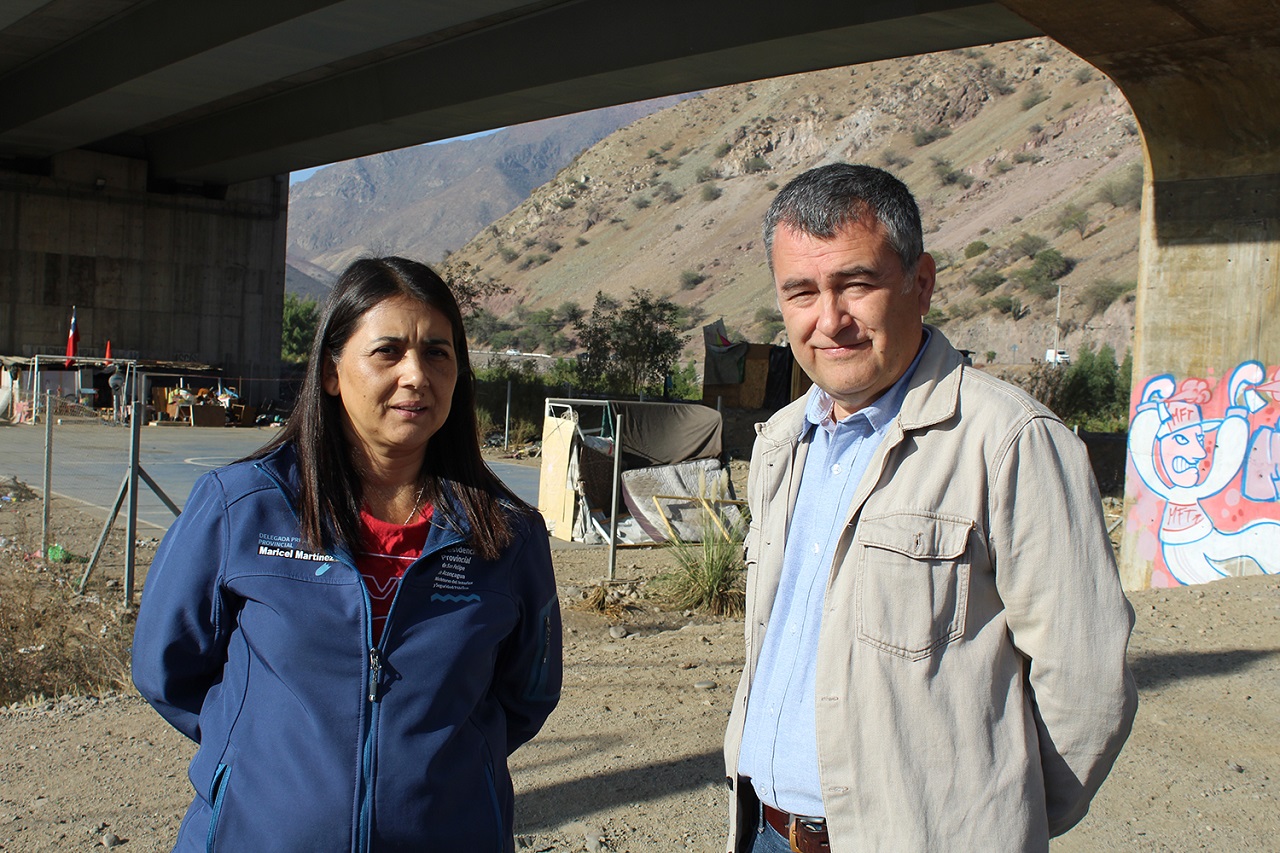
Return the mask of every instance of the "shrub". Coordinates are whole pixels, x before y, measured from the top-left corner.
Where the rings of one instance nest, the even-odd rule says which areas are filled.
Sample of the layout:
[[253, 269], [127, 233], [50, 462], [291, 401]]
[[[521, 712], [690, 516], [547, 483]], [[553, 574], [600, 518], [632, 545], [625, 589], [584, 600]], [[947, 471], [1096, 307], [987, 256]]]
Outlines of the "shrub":
[[562, 244], [551, 238], [546, 238], [542, 244], [544, 249], [548, 252], [554, 254], [562, 249]]
[[1038, 81], [1033, 81], [1028, 87], [1020, 103], [1021, 109], [1025, 111], [1029, 110], [1048, 99], [1049, 95], [1046, 91], [1044, 86]]
[[994, 173], [998, 175], [1004, 174], [1010, 171], [1014, 168], [1014, 165], [1008, 161], [1003, 159], [994, 162], [991, 168]]
[[722, 190], [714, 184], [705, 184], [701, 190], [701, 197], [703, 201], [709, 202], [718, 199], [722, 194]]
[[577, 236], [575, 239], [575, 245], [579, 247], [585, 246], [589, 244], [588, 240], [581, 236]]
[[745, 162], [743, 166], [744, 172], [751, 174], [769, 170], [771, 168], [768, 162], [762, 157], [757, 155], [752, 157]]
[[682, 290], [690, 290], [706, 280], [706, 276], [694, 270], [685, 270], [680, 273], [679, 278]]
[[1055, 280], [1064, 276], [1071, 270], [1075, 262], [1064, 256], [1057, 249], [1047, 248], [1037, 253], [1034, 258], [1032, 268], [1036, 273], [1042, 275], [1051, 280]]
[[985, 352], [985, 359], [987, 364], [991, 364], [995, 362], [997, 357], [997, 352], [990, 350]]
[[766, 189], [771, 192], [777, 189], [779, 185], [776, 181], [769, 180], [765, 185]]
[[913, 142], [916, 147], [923, 147], [933, 142], [951, 135], [952, 131], [947, 127], [938, 125], [931, 128], [916, 127], [913, 131]]
[[890, 149], [885, 151], [881, 157], [882, 162], [885, 167], [898, 167], [905, 168], [911, 164], [911, 159]]
[[1014, 240], [1010, 247], [1019, 257], [1024, 256], [1030, 258], [1034, 258], [1037, 253], [1048, 247], [1048, 240], [1042, 237], [1023, 232], [1021, 236]]
[[979, 255], [985, 252], [989, 249], [989, 245], [982, 241], [974, 241], [967, 245], [964, 251], [964, 255], [966, 259], [970, 259]]
[[1013, 161], [1018, 164], [1031, 163], [1037, 163], [1044, 159], [1042, 156], [1036, 153], [1029, 151], [1018, 151], [1012, 157]]
[[[1022, 306], [1020, 301], [1015, 297], [1007, 295], [998, 295], [991, 298], [989, 302], [990, 306], [1001, 314], [1011, 314], [1015, 320], [1019, 318]], [[989, 358], [988, 361], [993, 360]]]
[[675, 202], [682, 198], [682, 195], [671, 182], [665, 181], [658, 184], [655, 189], [655, 194], [657, 198], [666, 203], [670, 204]]
[[561, 209], [568, 209], [574, 207], [576, 203], [572, 197], [566, 195], [556, 199], [555, 204]]
[[705, 183], [711, 181], [720, 176], [717, 170], [707, 164], [698, 168], [695, 172], [695, 178], [698, 183]]
[[948, 318], [947, 313], [938, 308], [931, 307], [924, 317], [924, 322], [931, 325], [940, 326], [944, 324]]
[[1099, 188], [1096, 198], [1117, 208], [1128, 207], [1137, 210], [1140, 206], [1142, 197], [1143, 177], [1142, 165], [1136, 163], [1130, 165], [1120, 177], [1107, 181]]
[[637, 196], [632, 199], [633, 205], [638, 209], [645, 209], [651, 205], [651, 200], [646, 196]]
[[1130, 299], [1136, 290], [1137, 282], [1131, 281], [1121, 282], [1106, 278], [1096, 280], [1082, 289], [1081, 302], [1089, 308], [1091, 316], [1103, 312], [1120, 298]]
[[543, 253], [539, 253], [526, 256], [518, 268], [524, 270], [539, 266], [546, 263], [550, 260], [550, 255]]
[[512, 262], [519, 257], [519, 252], [504, 245], [499, 245], [497, 251], [502, 260], [508, 263]]
[[1088, 228], [1090, 216], [1087, 210], [1073, 204], [1068, 204], [1061, 209], [1055, 219], [1055, 224], [1060, 235], [1069, 230], [1075, 230], [1083, 238]]
[[989, 269], [976, 272], [969, 277], [969, 281], [982, 295], [986, 295], [998, 287], [1006, 281], [1005, 276], [994, 270]]
[[676, 538], [671, 541], [672, 553], [678, 568], [656, 578], [656, 587], [669, 597], [677, 608], [704, 610], [716, 616], [740, 616], [745, 604], [744, 564], [742, 559], [745, 524], [732, 521], [725, 515], [713, 516], [713, 511], [703, 508], [700, 522], [701, 542], [686, 542]]
[[1087, 67], [1083, 67], [1078, 69], [1074, 72], [1073, 77], [1078, 85], [1083, 85], [1089, 82], [1093, 79], [1093, 70]]
[[732, 145], [726, 142], [721, 144], [714, 150], [714, 155], [717, 159], [722, 158], [732, 150]]
[[972, 185], [974, 180], [973, 176], [962, 170], [954, 168], [949, 161], [943, 158], [933, 158], [933, 169], [935, 174], [944, 185], [951, 185], [958, 184], [967, 189]]

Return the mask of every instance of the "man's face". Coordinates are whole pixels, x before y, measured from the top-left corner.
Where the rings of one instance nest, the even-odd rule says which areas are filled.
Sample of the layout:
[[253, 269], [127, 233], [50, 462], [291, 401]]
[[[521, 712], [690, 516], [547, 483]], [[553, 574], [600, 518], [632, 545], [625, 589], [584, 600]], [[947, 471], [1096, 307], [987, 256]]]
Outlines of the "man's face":
[[815, 238], [780, 225], [774, 236], [772, 266], [778, 301], [794, 355], [809, 377], [835, 400], [835, 416], [840, 419], [872, 403], [906, 371], [916, 355], [922, 337], [922, 316], [928, 311], [935, 280], [935, 265], [928, 253], [922, 255], [913, 276], [908, 278], [880, 223], [873, 219], [847, 226], [830, 239]]

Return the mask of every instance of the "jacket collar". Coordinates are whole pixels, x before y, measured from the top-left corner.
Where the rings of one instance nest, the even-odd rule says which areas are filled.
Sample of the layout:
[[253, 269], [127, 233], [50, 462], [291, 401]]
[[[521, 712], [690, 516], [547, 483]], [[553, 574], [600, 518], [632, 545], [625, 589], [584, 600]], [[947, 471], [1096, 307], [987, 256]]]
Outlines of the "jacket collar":
[[[898, 419], [904, 431], [928, 428], [951, 418], [958, 409], [959, 396], [963, 359], [940, 331], [930, 326], [931, 335], [904, 397]], [[789, 445], [795, 442], [804, 424], [807, 400], [807, 394], [785, 407], [766, 423], [756, 425], [757, 432], [764, 439], [776, 445]]]
[[[265, 472], [281, 489], [293, 510], [297, 513], [297, 498], [300, 491], [300, 477], [295, 446], [291, 442], [282, 445], [256, 461], [255, 466]], [[470, 527], [465, 514], [461, 510], [456, 499], [453, 481], [444, 480], [442, 486], [445, 506], [436, 506], [432, 516], [429, 543], [442, 534], [449, 537], [458, 536], [465, 538], [470, 535]]]

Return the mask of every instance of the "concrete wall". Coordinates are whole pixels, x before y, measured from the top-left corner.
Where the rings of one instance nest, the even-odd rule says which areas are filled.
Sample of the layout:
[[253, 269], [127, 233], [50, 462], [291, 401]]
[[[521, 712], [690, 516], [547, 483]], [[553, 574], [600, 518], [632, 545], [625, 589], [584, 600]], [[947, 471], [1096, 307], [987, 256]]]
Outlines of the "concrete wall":
[[200, 362], [222, 367], [233, 384], [240, 377], [274, 381], [279, 372], [286, 230], [287, 183], [282, 179], [264, 179], [231, 186], [223, 199], [148, 192], [146, 162], [82, 151], [56, 155], [48, 177], [0, 172], [0, 353], [19, 355], [64, 351], [72, 306], [76, 305], [81, 354], [101, 356], [107, 340], [111, 340], [114, 356]]

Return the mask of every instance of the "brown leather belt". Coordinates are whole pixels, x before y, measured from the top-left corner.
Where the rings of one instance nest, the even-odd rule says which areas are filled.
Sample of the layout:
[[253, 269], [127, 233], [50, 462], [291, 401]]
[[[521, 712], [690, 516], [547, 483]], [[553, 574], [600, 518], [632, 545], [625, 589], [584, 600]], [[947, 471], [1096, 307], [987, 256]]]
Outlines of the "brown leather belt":
[[829, 853], [830, 847], [827, 830], [824, 819], [793, 815], [778, 810], [762, 803], [765, 821], [783, 837], [789, 841], [793, 853]]

